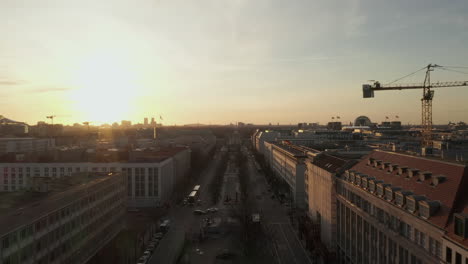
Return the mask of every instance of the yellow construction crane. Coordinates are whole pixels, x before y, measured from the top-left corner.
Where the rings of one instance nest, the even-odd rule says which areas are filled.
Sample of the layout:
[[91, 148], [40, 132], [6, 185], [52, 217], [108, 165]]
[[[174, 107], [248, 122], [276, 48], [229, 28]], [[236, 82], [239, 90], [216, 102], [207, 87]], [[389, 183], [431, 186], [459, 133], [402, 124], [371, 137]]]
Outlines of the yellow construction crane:
[[[430, 64], [418, 70], [383, 86], [380, 82], [376, 81], [372, 84], [365, 84], [362, 86], [363, 90], [363, 98], [369, 98], [374, 97], [374, 92], [377, 91], [396, 90], [419, 89], [423, 89], [423, 97], [421, 98], [422, 106], [422, 146], [428, 148], [432, 147], [432, 102], [434, 95], [432, 88], [440, 88], [453, 87], [468, 86], [468, 81], [433, 82], [435, 83], [430, 83], [430, 72], [437, 68], [460, 73], [468, 74], [468, 72], [465, 72], [452, 69], [455, 68], [464, 68], [468, 69], [468, 67], [456, 67], [442, 66], [435, 64]], [[392, 84], [402, 79], [412, 75], [423, 70], [427, 70], [423, 84]]]

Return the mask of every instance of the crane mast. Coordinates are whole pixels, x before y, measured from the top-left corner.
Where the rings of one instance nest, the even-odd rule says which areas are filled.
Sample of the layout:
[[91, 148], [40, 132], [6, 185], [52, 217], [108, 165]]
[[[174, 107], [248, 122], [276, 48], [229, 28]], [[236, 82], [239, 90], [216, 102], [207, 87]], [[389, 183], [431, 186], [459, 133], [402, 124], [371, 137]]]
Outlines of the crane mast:
[[434, 95], [432, 88], [440, 88], [453, 87], [468, 86], [468, 81], [461, 81], [441, 82], [431, 83], [430, 74], [436, 68], [442, 68], [442, 66], [435, 64], [430, 64], [420, 70], [426, 69], [426, 73], [424, 81], [422, 84], [413, 84], [383, 85], [376, 80], [373, 85], [369, 84], [365, 84], [362, 86], [363, 90], [363, 98], [369, 98], [374, 97], [374, 91], [398, 90], [419, 89], [423, 89], [423, 97], [421, 98], [422, 108], [421, 120], [422, 124], [422, 146], [430, 148], [433, 144], [432, 139], [432, 128], [433, 124], [432, 119], [432, 102]]
[[422, 106], [422, 145], [425, 147], [432, 147], [432, 102], [434, 95], [434, 91], [431, 90], [430, 79], [430, 73], [434, 67], [438, 67], [438, 65], [429, 64], [427, 67], [425, 78], [423, 85], [423, 96], [421, 100]]

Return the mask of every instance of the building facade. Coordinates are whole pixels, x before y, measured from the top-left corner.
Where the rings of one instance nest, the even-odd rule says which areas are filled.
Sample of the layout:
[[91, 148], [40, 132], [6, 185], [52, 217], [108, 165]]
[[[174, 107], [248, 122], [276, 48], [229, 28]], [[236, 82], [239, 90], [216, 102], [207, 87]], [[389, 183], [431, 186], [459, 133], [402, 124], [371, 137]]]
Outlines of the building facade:
[[0, 163], [0, 192], [9, 192], [27, 189], [30, 189], [33, 183], [33, 177], [59, 178], [73, 175], [78, 172], [124, 172], [127, 176], [128, 206], [133, 207], [153, 207], [161, 205], [169, 200], [177, 180], [180, 180], [187, 174], [190, 167], [190, 153], [188, 149], [184, 148], [180, 148], [180, 150], [170, 156], [164, 158], [131, 162], [93, 162], [47, 163]]
[[[74, 181], [56, 185], [57, 180], [47, 183], [48, 188], [42, 192], [7, 193], [15, 197], [0, 196], [0, 201], [2, 205], [0, 221], [0, 264], [57, 263], [85, 263], [100, 249], [104, 246], [121, 231], [125, 224], [124, 215], [126, 211], [126, 183], [127, 177], [123, 174], [118, 173], [99, 175], [94, 174], [80, 173], [80, 176], [73, 176]], [[19, 195], [23, 198], [29, 197], [30, 203], [20, 204], [18, 199]]]
[[307, 168], [305, 173], [306, 183], [306, 187], [308, 198], [308, 210], [307, 214], [311, 220], [318, 228], [321, 243], [326, 247], [328, 253], [334, 253], [336, 250], [336, 209], [336, 176], [352, 164], [352, 161], [342, 159], [320, 152], [308, 152]]
[[290, 195], [295, 206], [299, 208], [307, 208], [306, 202], [304, 173], [306, 168], [305, 162], [307, 149], [298, 147], [299, 146], [286, 145], [278, 143], [271, 143], [271, 154], [264, 155], [271, 157], [271, 168], [275, 175], [283, 180], [289, 187], [290, 191]]
[[38, 152], [42, 152], [50, 150], [55, 147], [55, 139], [23, 138], [0, 138], [0, 153], [21, 153]]
[[465, 225], [468, 221], [465, 212], [467, 202], [465, 190], [468, 186], [468, 174], [466, 166], [458, 164], [389, 152], [375, 151], [352, 167], [337, 179], [337, 210], [336, 215], [337, 237], [337, 260], [341, 263], [453, 263], [460, 264], [468, 262], [467, 253]]

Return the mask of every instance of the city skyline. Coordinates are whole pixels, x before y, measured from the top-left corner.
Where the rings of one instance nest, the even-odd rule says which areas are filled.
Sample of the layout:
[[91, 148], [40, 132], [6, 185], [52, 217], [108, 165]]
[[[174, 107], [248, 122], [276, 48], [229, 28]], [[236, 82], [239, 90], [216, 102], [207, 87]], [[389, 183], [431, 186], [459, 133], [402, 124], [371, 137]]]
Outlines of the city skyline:
[[[421, 91], [377, 93], [373, 100], [362, 98], [361, 85], [371, 79], [390, 82], [429, 63], [451, 66], [463, 66], [468, 59], [465, 44], [468, 39], [468, 5], [463, 1], [452, 1], [449, 5], [435, 1], [414, 1], [410, 4], [403, 1], [382, 2], [366, 1], [299, 1], [286, 4], [281, 1], [201, 1], [193, 2], [169, 1], [140, 1], [137, 7], [130, 1], [103, 1], [99, 4], [83, 1], [45, 1], [27, 6], [17, 1], [1, 1], [0, 14], [6, 21], [0, 28], [8, 37], [0, 45], [0, 95], [2, 99], [1, 114], [13, 119], [33, 124], [49, 115], [57, 115], [56, 122], [68, 124], [85, 121], [108, 123], [130, 120], [135, 122], [152, 113], [157, 117], [161, 114], [166, 124], [224, 124], [239, 121], [254, 123], [292, 124], [305, 121], [327, 123], [332, 116], [341, 115], [343, 121], [353, 121], [358, 115], [367, 115], [375, 122], [385, 121], [384, 116], [399, 115], [404, 123], [420, 124]], [[468, 108], [464, 102], [468, 95], [466, 87], [436, 90], [434, 102], [434, 124], [467, 121]], [[432, 81], [467, 80], [468, 75], [445, 71], [435, 71]], [[421, 73], [403, 82], [422, 82], [425, 76]]]

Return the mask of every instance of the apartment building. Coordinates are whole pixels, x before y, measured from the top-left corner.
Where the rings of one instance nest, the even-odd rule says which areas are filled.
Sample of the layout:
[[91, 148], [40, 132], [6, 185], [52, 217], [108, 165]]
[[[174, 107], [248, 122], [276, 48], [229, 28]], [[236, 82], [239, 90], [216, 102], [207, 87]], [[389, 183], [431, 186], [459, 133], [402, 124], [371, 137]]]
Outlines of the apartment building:
[[337, 233], [337, 260], [341, 263], [451, 263], [457, 264], [468, 263], [467, 230], [468, 219], [467, 214], [467, 203], [468, 171], [466, 166], [454, 163], [384, 151], [375, 151], [363, 159], [336, 179], [337, 205], [336, 219]]
[[34, 177], [34, 185], [30, 191], [9, 192], [0, 194], [0, 242], [0, 264], [57, 263], [85, 263], [100, 249], [121, 231], [125, 224], [124, 215], [126, 211], [127, 178], [125, 174], [117, 173], [77, 173], [69, 177], [54, 179], [42, 177]]
[[33, 183], [33, 177], [59, 178], [73, 175], [78, 172], [124, 172], [127, 176], [128, 206], [133, 207], [153, 207], [158, 206], [168, 201], [172, 193], [175, 184], [179, 181], [187, 174], [190, 167], [190, 152], [188, 148], [182, 147], [175, 147], [156, 152], [146, 152], [142, 151], [134, 152], [127, 161], [109, 162], [38, 162], [30, 163], [24, 162], [0, 163], [0, 192], [9, 192], [30, 189]]
[[289, 187], [290, 194], [295, 206], [299, 208], [307, 208], [307, 198], [305, 194], [305, 186], [304, 173], [306, 168], [305, 161], [307, 157], [306, 153], [311, 149], [292, 145], [288, 145], [274, 142], [269, 142], [264, 155], [271, 160], [267, 161], [275, 175], [283, 180]]
[[307, 214], [310, 220], [314, 223], [317, 228], [318, 236], [321, 242], [315, 241], [322, 244], [325, 248], [326, 256], [335, 253], [336, 249], [336, 197], [335, 178], [339, 175], [346, 169], [351, 166], [354, 162], [329, 155], [323, 152], [313, 151], [309, 151], [306, 162], [305, 181], [306, 184], [305, 188], [308, 196], [308, 209]]
[[47, 151], [55, 147], [55, 140], [49, 138], [45, 139], [35, 138], [0, 138], [0, 153], [21, 153], [40, 152]]
[[253, 139], [254, 146], [258, 153], [264, 154], [264, 147], [265, 149], [264, 143], [267, 141], [274, 141], [278, 137], [282, 134], [281, 133], [276, 131], [264, 130], [266, 131], [258, 131], [254, 134]]

